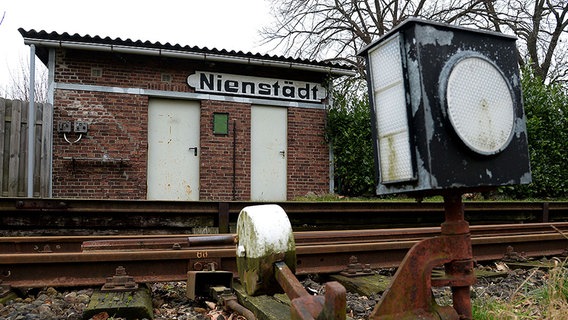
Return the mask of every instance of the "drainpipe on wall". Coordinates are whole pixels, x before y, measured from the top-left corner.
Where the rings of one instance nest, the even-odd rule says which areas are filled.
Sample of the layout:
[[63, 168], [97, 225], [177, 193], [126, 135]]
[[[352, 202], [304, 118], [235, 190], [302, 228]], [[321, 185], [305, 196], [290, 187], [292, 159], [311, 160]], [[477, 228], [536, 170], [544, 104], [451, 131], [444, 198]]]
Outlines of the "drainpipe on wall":
[[35, 45], [31, 43], [30, 48], [30, 70], [29, 97], [28, 120], [28, 128], [27, 169], [27, 197], [31, 198], [33, 197], [34, 181], [34, 176], [35, 144]]
[[237, 123], [235, 119], [233, 122], [233, 166], [232, 171], [233, 169], [232, 176], [232, 200], [235, 201], [236, 199], [237, 194], [236, 187], [236, 159], [237, 145], [236, 147], [237, 141], [237, 131], [236, 127]]
[[[334, 184], [334, 160], [333, 145], [331, 141], [328, 143], [329, 157], [329, 194], [334, 194], [335, 185]], [[328, 115], [329, 111], [333, 106], [333, 82], [334, 81], [330, 80], [327, 87], [328, 95], [328, 104], [326, 108], [326, 112], [325, 116], [326, 120], [326, 128], [328, 124]]]
[[[44, 114], [48, 112], [50, 113], [49, 119], [51, 120], [50, 123], [46, 124], [44, 122], [44, 126], [47, 125], [51, 126], [48, 131], [51, 137], [53, 137], [53, 127], [54, 105], [55, 77], [55, 48], [49, 48], [48, 73], [48, 87], [47, 98], [48, 108], [43, 110]], [[52, 198], [52, 178], [51, 180], [53, 169], [53, 138], [51, 138], [47, 142], [46, 146], [47, 158], [46, 160], [48, 164], [47, 177], [44, 176], [44, 183], [42, 183], [43, 186], [47, 185], [47, 190], [40, 196], [47, 196], [48, 198]]]

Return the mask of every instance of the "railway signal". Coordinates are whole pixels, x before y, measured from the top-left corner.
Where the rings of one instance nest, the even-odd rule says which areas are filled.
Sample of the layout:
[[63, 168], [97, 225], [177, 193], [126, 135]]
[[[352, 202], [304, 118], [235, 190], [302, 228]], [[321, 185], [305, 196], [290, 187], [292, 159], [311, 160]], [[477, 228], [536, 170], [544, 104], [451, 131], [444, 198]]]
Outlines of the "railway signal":
[[384, 194], [405, 192], [423, 193], [457, 189], [476, 188], [529, 183], [531, 179], [527, 147], [526, 125], [523, 110], [515, 38], [498, 33], [467, 29], [414, 19], [410, 19], [364, 49], [361, 53], [366, 58], [374, 137], [375, 157], [378, 181], [376, 190], [378, 194]]
[[[441, 236], [420, 241], [410, 250], [398, 269], [390, 286], [385, 292], [371, 315], [371, 319], [472, 319], [470, 287], [475, 281], [469, 224], [465, 221], [461, 196], [465, 193], [490, 187], [531, 182], [525, 121], [522, 105], [519, 71], [516, 56], [515, 38], [496, 33], [463, 28], [410, 18], [364, 49], [360, 54], [366, 58], [369, 94], [371, 104], [377, 181], [376, 194], [403, 193], [422, 194], [443, 194], [446, 220], [442, 225]], [[432, 285], [452, 287], [453, 307], [439, 307], [432, 297]], [[432, 269], [439, 265], [445, 265], [446, 277], [435, 282], [431, 278]]]

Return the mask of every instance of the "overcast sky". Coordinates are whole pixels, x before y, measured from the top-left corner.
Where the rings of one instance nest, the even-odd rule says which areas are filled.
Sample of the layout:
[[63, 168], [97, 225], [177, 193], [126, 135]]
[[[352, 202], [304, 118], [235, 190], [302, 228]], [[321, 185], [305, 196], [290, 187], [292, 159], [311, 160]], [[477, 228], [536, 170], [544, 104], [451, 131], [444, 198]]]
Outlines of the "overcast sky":
[[[0, 21], [4, 17], [0, 29], [0, 88], [5, 88], [13, 75], [18, 73], [22, 63], [29, 64], [29, 47], [23, 44], [23, 39], [17, 29], [21, 27], [27, 30], [32, 29], [74, 34], [127, 39], [176, 44], [259, 53], [266, 53], [259, 46], [260, 38], [257, 32], [271, 21], [268, 3], [264, 0], [161, 0], [157, 1], [103, 0], [92, 1], [68, 0], [0, 0]], [[37, 59], [36, 64], [43, 65]]]

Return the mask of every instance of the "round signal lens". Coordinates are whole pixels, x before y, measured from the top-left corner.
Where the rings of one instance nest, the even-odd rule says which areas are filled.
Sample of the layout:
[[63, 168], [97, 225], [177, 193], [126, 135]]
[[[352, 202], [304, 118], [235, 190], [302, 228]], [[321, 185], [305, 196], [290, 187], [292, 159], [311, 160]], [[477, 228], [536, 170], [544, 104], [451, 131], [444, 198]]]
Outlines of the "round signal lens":
[[487, 60], [479, 57], [467, 57], [455, 63], [449, 74], [446, 89], [446, 101], [448, 117], [456, 133], [468, 148], [477, 153], [485, 155], [497, 154], [506, 148], [512, 138], [514, 125], [514, 105], [511, 90], [503, 74], [494, 64]]

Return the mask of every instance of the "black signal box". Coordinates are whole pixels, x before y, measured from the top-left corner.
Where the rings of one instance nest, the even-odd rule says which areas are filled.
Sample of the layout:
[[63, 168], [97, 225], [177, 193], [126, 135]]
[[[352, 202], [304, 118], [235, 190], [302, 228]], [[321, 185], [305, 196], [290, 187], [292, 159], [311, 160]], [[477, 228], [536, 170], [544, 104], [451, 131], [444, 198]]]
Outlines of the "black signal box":
[[366, 57], [377, 173], [377, 194], [427, 192], [457, 189], [465, 190], [507, 185], [531, 183], [531, 178], [527, 142], [526, 123], [522, 103], [520, 78], [514, 37], [492, 32], [469, 29], [417, 19], [409, 19], [361, 51], [360, 55]]

